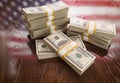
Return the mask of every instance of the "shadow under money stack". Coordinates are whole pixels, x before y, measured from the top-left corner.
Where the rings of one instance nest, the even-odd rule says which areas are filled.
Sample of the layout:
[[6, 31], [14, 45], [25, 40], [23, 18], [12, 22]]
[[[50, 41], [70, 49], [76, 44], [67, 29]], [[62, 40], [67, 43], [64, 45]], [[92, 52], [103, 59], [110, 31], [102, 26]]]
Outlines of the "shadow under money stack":
[[33, 7], [23, 8], [23, 16], [25, 23], [26, 26], [28, 31], [29, 31], [31, 39], [40, 38], [44, 37], [50, 34], [51, 33], [55, 32], [57, 30], [66, 31], [67, 28], [65, 27], [63, 27], [69, 23], [69, 18], [67, 16], [68, 8], [68, 4], [67, 6], [64, 2], [60, 1], [59, 1], [51, 4], [50, 4], [38, 7]]
[[82, 19], [77, 18], [75, 19], [71, 19], [70, 22], [69, 27], [68, 25], [69, 28], [67, 32], [67, 35], [70, 36], [81, 35], [83, 40], [90, 43], [95, 45], [104, 49], [108, 49], [111, 43], [112, 38], [113, 38], [116, 33], [116, 29], [115, 24], [102, 23], [98, 23], [91, 21], [84, 20]]

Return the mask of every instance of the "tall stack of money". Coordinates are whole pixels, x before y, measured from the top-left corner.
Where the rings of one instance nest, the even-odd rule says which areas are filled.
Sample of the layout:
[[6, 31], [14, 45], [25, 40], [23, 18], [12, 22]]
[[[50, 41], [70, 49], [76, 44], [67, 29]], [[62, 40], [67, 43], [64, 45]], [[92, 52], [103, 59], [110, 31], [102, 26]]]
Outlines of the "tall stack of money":
[[95, 45], [104, 49], [108, 49], [111, 43], [112, 38], [113, 38], [116, 33], [116, 29], [115, 24], [102, 23], [98, 23], [93, 21], [83, 20], [84, 19], [74, 18], [76, 19], [71, 19], [70, 22], [69, 26], [68, 24], [69, 30], [68, 28], [67, 35], [70, 36], [77, 35], [81, 35], [83, 40], [90, 43]]
[[48, 35], [51, 33], [55, 32], [56, 30], [60, 30], [64, 31], [66, 30], [64, 26], [63, 28], [64, 25], [68, 24], [70, 19], [67, 17], [67, 13], [69, 8], [68, 5], [67, 5], [63, 2], [61, 1], [56, 2], [51, 4], [44, 5], [39, 7], [31, 7], [23, 8], [22, 13], [23, 11], [23, 16], [25, 23], [26, 26], [30, 34], [30, 37], [33, 39], [47, 36]]
[[86, 50], [80, 46], [80, 45], [73, 41], [67, 36], [62, 32], [59, 30], [57, 31], [56, 32], [51, 34], [45, 38], [44, 39], [45, 43], [59, 55], [67, 64], [71, 67], [80, 75], [82, 75], [85, 70], [87, 70], [93, 63], [95, 59], [95, 56], [90, 53]]
[[[55, 54], [53, 50], [52, 50], [46, 45], [42, 39], [37, 39], [36, 42], [36, 52], [38, 59], [39, 60], [43, 59], [47, 59], [57, 57], [59, 56]], [[81, 36], [77, 35], [79, 36], [75, 36], [69, 37], [78, 44], [84, 49], [86, 50], [86, 48], [81, 38]]]

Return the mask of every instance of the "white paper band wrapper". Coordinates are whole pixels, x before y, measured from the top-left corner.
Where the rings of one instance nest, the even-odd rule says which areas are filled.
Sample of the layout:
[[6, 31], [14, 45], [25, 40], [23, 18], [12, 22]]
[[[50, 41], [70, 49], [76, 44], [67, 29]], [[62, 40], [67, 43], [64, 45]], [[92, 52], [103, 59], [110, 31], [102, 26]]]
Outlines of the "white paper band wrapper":
[[53, 25], [51, 21], [48, 21], [47, 24], [47, 26], [52, 26]]
[[46, 6], [43, 6], [43, 8], [47, 11], [48, 15], [48, 17], [53, 15], [53, 10]]
[[83, 40], [85, 41], [89, 41], [89, 38], [87, 36], [83, 36]]
[[53, 25], [52, 21], [48, 21], [46, 25], [47, 25], [48, 28], [49, 26], [51, 33], [53, 33], [57, 30], [55, 30], [55, 26]]
[[51, 33], [53, 33], [57, 30], [55, 30], [55, 27], [52, 22], [52, 21], [54, 18], [55, 17], [51, 15], [53, 15], [53, 10], [47, 6], [43, 6], [44, 10], [46, 10], [48, 15], [48, 22], [46, 24], [48, 28], [49, 26]]
[[57, 30], [55, 30], [55, 26], [50, 26], [50, 30], [52, 34], [53, 33]]
[[54, 19], [54, 16], [48, 16], [48, 20], [50, 21]]
[[58, 53], [60, 57], [64, 56], [64, 54], [66, 54], [70, 49], [76, 45], [78, 45], [74, 42], [71, 42], [71, 43], [67, 45], [58, 52]]
[[88, 32], [87, 33], [89, 34], [93, 34], [95, 26], [96, 25], [95, 22], [90, 21], [88, 28]]

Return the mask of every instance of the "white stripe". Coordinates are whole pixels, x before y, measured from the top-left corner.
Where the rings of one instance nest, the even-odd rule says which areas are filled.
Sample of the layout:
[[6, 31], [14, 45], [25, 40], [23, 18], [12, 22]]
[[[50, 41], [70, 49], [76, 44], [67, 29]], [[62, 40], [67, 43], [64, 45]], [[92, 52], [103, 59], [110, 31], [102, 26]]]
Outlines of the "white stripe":
[[101, 23], [106, 23], [115, 24], [116, 27], [120, 27], [120, 20], [106, 20], [102, 19], [104, 20], [95, 20], [96, 22]]
[[27, 37], [29, 33], [27, 31], [14, 29], [7, 34], [7, 35], [11, 37], [18, 37], [16, 38], [20, 37], [23, 38], [27, 38]]
[[[70, 17], [76, 15], [107, 15], [105, 14], [110, 15], [120, 15], [120, 9], [116, 7], [107, 7], [103, 6], [105, 7], [99, 6], [72, 6], [70, 7], [69, 8], [68, 17]], [[74, 12], [75, 11], [77, 12]]]
[[9, 38], [15, 37], [18, 38], [27, 38], [27, 37], [29, 33], [27, 31], [14, 29], [8, 32], [6, 31], [0, 31], [0, 35], [3, 36], [5, 36]]
[[24, 55], [22, 56], [26, 55], [24, 56], [32, 55], [32, 52], [27, 51], [21, 52], [23, 51], [19, 52], [13, 52], [10, 54], [15, 55]]
[[[10, 51], [12, 55], [27, 55], [25, 56], [32, 55], [33, 54], [31, 50], [29, 49], [25, 49], [27, 50], [19, 51], [13, 51], [15, 50], [11, 51]], [[11, 47], [11, 49], [12, 49], [12, 48]], [[21, 49], [22, 49], [22, 48], [21, 47]], [[24, 49], [24, 48], [23, 47], [23, 49]]]
[[29, 48], [29, 47], [26, 43], [22, 43], [11, 41], [10, 40], [7, 44], [7, 46], [13, 48], [11, 47], [16, 48]]

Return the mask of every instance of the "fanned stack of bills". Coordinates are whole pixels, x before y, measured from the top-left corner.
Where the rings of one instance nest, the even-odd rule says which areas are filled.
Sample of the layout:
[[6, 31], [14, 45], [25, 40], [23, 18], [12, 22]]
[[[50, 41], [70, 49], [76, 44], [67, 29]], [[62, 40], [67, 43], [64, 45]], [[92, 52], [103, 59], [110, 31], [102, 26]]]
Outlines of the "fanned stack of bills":
[[[42, 39], [38, 39], [37, 41], [36, 39], [36, 52], [38, 59], [46, 59], [56, 57], [57, 57], [59, 56], [55, 54], [53, 50], [52, 50], [46, 45]], [[79, 35], [77, 36], [69, 37], [78, 44], [80, 45], [80, 47], [86, 50], [86, 48], [80, 36]]]
[[115, 24], [101, 23], [97, 23], [92, 21], [82, 20], [84, 19], [74, 18], [76, 19], [71, 19], [70, 22], [69, 27], [68, 25], [69, 28], [67, 32], [67, 35], [70, 36], [81, 35], [83, 40], [95, 45], [102, 48], [107, 49], [108, 49], [111, 43], [111, 39], [113, 38], [116, 33], [116, 29]]
[[70, 19], [67, 17], [68, 7], [69, 9], [68, 5], [67, 5], [63, 2], [61, 1], [60, 1], [50, 4], [38, 7], [31, 7], [23, 8], [22, 13], [23, 11], [23, 16], [25, 23], [26, 26], [29, 32], [32, 39], [43, 37], [44, 37], [50, 34], [51, 33], [55, 32], [56, 30], [60, 30], [64, 31], [66, 30], [64, 26], [63, 28], [63, 26], [68, 24]]
[[56, 31], [57, 32], [51, 34], [45, 38], [44, 39], [45, 43], [60, 56], [66, 63], [70, 66], [80, 75], [92, 65], [95, 59], [95, 56], [93, 55], [83, 48], [77, 43], [73, 41], [62, 32], [60, 30]]

